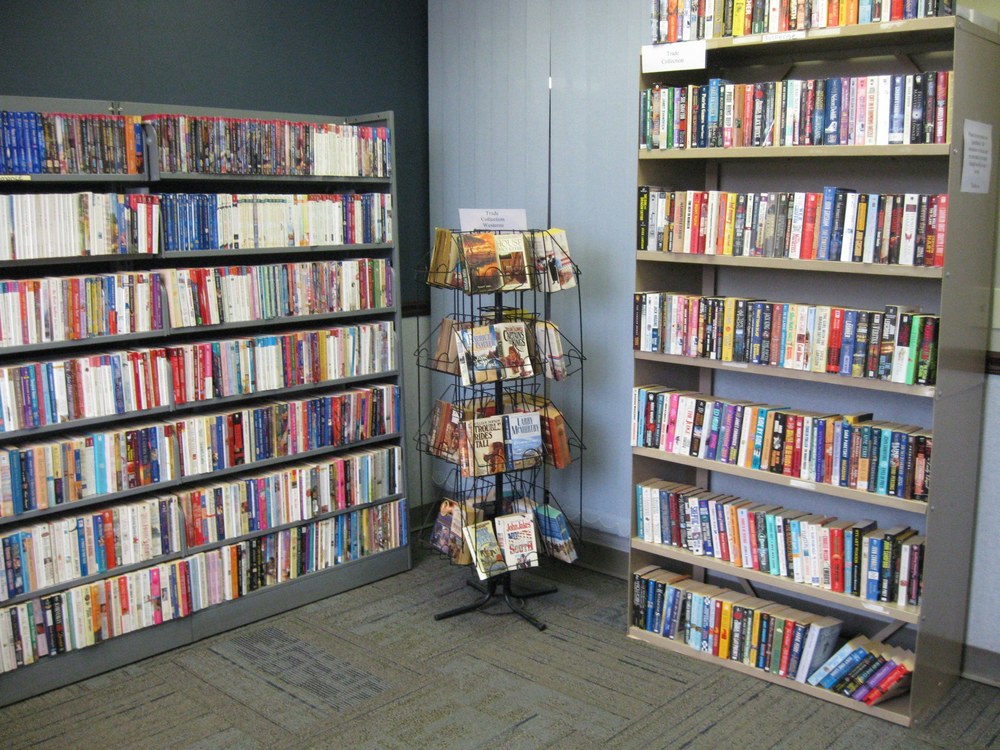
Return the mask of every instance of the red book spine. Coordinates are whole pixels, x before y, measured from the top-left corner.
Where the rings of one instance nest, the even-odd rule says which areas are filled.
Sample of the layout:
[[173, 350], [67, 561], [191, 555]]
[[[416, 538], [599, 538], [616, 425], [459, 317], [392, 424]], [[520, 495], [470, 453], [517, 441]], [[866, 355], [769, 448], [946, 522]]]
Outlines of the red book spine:
[[830, 529], [831, 563], [831, 590], [837, 592], [844, 592], [844, 528], [835, 527]]
[[949, 196], [946, 194], [937, 195], [937, 219], [936, 221], [933, 266], [943, 268], [947, 233], [948, 209]]
[[844, 308], [833, 308], [831, 311], [830, 328], [827, 358], [827, 372], [836, 374], [839, 370], [841, 342], [842, 343]]
[[815, 258], [816, 220], [821, 194], [810, 192], [806, 193], [803, 218], [802, 243], [800, 253], [800, 259], [806, 260]]
[[114, 526], [114, 515], [112, 510], [107, 509], [102, 511], [103, 525], [103, 531], [107, 569], [111, 569], [117, 566], [117, 561], [115, 553]]

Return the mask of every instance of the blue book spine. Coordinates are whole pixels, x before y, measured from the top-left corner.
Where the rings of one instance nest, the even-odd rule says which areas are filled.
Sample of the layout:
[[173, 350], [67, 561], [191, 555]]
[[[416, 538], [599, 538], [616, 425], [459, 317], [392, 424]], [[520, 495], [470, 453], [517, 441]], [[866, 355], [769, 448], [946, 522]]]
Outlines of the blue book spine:
[[95, 558], [97, 569], [95, 572], [103, 572], [107, 570], [107, 562], [105, 545], [103, 516], [100, 512], [91, 517], [94, 537]]
[[698, 499], [698, 505], [699, 519], [701, 528], [702, 544], [702, 555], [709, 557], [714, 557], [714, 547], [712, 539], [711, 526], [711, 521], [707, 499]]
[[7, 453], [9, 461], [11, 477], [11, 490], [14, 515], [18, 515], [24, 512], [25, 506], [22, 484], [21, 455], [20, 451], [16, 449], [8, 449]]
[[890, 459], [893, 431], [890, 429], [882, 429], [879, 453], [879, 459], [875, 492], [884, 495], [888, 494], [888, 483]]
[[839, 140], [841, 101], [841, 80], [838, 76], [825, 80], [825, 105], [824, 120], [825, 124], [823, 145], [839, 145]]
[[[777, 367], [785, 367], [785, 351], [787, 343], [787, 339], [789, 334], [788, 328], [789, 316], [789, 303], [782, 303], [781, 308], [781, 318], [780, 322], [781, 330], [780, 342], [777, 360]], [[790, 335], [795, 336], [794, 330]]]
[[817, 260], [831, 260], [830, 250], [834, 215], [834, 206], [836, 198], [837, 188], [833, 186], [825, 186], [823, 190], [823, 194], [820, 215], [819, 238], [818, 242], [817, 255]]
[[826, 433], [828, 426], [826, 418], [816, 418], [813, 423], [815, 452], [814, 473], [814, 481], [822, 483], [824, 478], [826, 465], [825, 444]]
[[842, 334], [842, 338], [840, 350], [839, 375], [851, 376], [856, 337], [856, 332], [858, 316], [858, 311], [853, 309], [845, 309], [844, 316]]
[[905, 75], [893, 75], [890, 90], [890, 114], [888, 144], [902, 144], [904, 140], [905, 114]]
[[768, 411], [770, 410], [763, 407], [759, 409], [757, 423], [755, 427], [752, 459], [751, 464], [751, 468], [756, 469], [760, 469], [761, 460], [762, 456], [764, 435]]
[[161, 424], [148, 429], [148, 436], [150, 460], [150, 475], [152, 483], [160, 483], [160, 478], [159, 451], [160, 437], [163, 428]]
[[669, 504], [670, 492], [662, 488], [659, 492], [659, 505], [661, 537], [659, 542], [665, 544], [672, 544], [672, 537], [670, 531], [670, 511]]
[[859, 7], [859, 14], [858, 23], [860, 24], [872, 22], [872, 4], [873, 0], [860, 0]]
[[825, 677], [820, 681], [819, 686], [828, 690], [832, 688], [835, 684], [865, 657], [868, 653], [865, 649], [859, 647], [852, 652]]
[[666, 594], [666, 603], [661, 634], [666, 637], [673, 639], [675, 635], [673, 626], [674, 622], [674, 616], [679, 596], [679, 589], [669, 585]]
[[865, 598], [871, 601], [879, 601], [880, 578], [883, 538], [872, 536], [869, 541], [868, 559], [866, 569], [865, 594]]

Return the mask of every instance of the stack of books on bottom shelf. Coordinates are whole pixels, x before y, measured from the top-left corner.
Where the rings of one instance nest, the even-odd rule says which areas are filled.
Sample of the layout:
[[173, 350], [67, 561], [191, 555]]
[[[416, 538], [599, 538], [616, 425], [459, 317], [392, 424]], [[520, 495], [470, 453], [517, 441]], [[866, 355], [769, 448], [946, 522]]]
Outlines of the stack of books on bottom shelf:
[[484, 521], [483, 508], [493, 503], [493, 492], [471, 495], [460, 500], [443, 498], [430, 539], [430, 546], [448, 556], [457, 564], [474, 564], [481, 580], [512, 570], [538, 566], [540, 549], [561, 560], [572, 563], [577, 556], [567, 522], [561, 511], [549, 504], [537, 505], [528, 497], [519, 497], [503, 504], [512, 511]]
[[668, 571], [651, 564], [633, 573], [632, 626], [687, 645], [699, 652], [746, 665], [773, 675], [834, 692], [872, 706], [907, 690], [913, 665], [913, 653], [859, 636], [836, 648], [842, 622], [837, 618], [807, 612], [751, 595], [692, 580], [687, 575]]

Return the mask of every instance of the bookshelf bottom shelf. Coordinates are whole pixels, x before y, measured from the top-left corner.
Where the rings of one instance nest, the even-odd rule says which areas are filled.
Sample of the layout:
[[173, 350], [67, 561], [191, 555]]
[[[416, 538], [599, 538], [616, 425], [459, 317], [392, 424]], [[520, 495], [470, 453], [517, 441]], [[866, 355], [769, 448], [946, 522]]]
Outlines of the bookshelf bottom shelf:
[[408, 570], [411, 566], [410, 547], [404, 546], [327, 568], [282, 583], [256, 590], [236, 599], [206, 608], [185, 617], [135, 631], [91, 646], [52, 657], [46, 657], [31, 665], [0, 674], [0, 708], [200, 640]]
[[912, 725], [912, 719], [909, 712], [909, 694], [904, 694], [877, 706], [870, 706], [835, 693], [764, 672], [741, 663], [723, 659], [697, 651], [686, 645], [636, 627], [629, 627], [627, 634], [629, 638], [647, 643], [655, 647], [754, 677], [837, 705], [908, 727]]

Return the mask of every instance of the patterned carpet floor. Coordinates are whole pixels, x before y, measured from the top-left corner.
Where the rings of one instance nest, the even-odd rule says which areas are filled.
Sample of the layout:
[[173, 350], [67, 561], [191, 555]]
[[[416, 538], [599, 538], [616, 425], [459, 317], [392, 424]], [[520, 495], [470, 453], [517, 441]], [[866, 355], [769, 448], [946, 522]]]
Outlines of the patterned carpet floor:
[[418, 551], [411, 571], [22, 702], [0, 710], [0, 748], [351, 748], [643, 748], [720, 748], [735, 745], [755, 748], [864, 748], [1000, 748], [1000, 690], [961, 679], [943, 706], [916, 728], [906, 729], [767, 683], [629, 640], [624, 635], [626, 583], [580, 568], [549, 562], [528, 577], [535, 584], [557, 583], [558, 593], [528, 601], [528, 609], [549, 626], [540, 633], [498, 603], [482, 611], [435, 622], [433, 614], [474, 600], [479, 595], [467, 586], [469, 571]]

